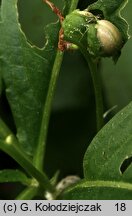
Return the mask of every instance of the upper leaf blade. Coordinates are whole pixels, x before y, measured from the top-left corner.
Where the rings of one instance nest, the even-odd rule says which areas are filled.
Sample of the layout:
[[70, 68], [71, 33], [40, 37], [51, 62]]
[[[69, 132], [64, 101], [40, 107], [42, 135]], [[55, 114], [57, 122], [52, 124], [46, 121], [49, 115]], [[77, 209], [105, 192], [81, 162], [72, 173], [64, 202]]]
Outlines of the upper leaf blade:
[[1, 13], [2, 21], [0, 24], [0, 56], [2, 72], [2, 77], [4, 81], [6, 89], [6, 94], [12, 111], [16, 126], [18, 139], [28, 153], [32, 154], [34, 151], [37, 144], [41, 123], [43, 109], [46, 98], [51, 71], [57, 47], [58, 33], [59, 29], [59, 25], [57, 24], [47, 29], [47, 42], [45, 48], [40, 50], [36, 47], [31, 46], [27, 41], [26, 38], [21, 29], [18, 20], [17, 4], [17, 0], [2, 0]]
[[85, 154], [84, 159], [84, 177], [90, 180], [108, 180], [130, 182], [132, 181], [132, 168], [131, 161], [126, 165], [123, 163], [127, 160], [125, 159], [131, 158], [132, 154], [132, 101], [129, 105], [122, 110], [104, 126], [101, 130], [95, 137], [88, 148]]

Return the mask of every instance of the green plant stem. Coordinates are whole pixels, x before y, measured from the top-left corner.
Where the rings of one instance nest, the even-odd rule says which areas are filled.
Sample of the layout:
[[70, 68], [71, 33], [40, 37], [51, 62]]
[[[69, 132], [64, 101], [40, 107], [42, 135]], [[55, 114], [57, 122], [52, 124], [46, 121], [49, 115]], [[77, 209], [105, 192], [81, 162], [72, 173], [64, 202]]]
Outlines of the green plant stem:
[[[42, 122], [41, 126], [39, 139], [38, 143], [38, 147], [37, 147], [35, 156], [34, 157], [34, 163], [36, 167], [40, 170], [43, 170], [44, 157], [45, 153], [46, 143], [48, 130], [49, 122], [51, 111], [52, 103], [56, 86], [57, 81], [63, 58], [64, 53], [62, 51], [58, 50], [56, 56], [53, 67], [51, 75], [51, 78], [48, 91], [46, 100], [43, 112]], [[77, 6], [78, 0], [72, 0], [71, 2], [71, 6], [69, 10], [69, 13], [73, 11]]]
[[98, 131], [102, 128], [104, 124], [103, 115], [103, 105], [102, 92], [100, 80], [99, 72], [97, 68], [97, 64], [90, 60], [87, 62], [89, 63], [89, 67], [91, 74], [93, 82], [95, 95], [96, 111], [96, 123], [97, 131]]
[[96, 123], [97, 131], [98, 131], [102, 128], [104, 124], [103, 115], [103, 102], [102, 91], [101, 87], [100, 76], [97, 66], [97, 61], [93, 60], [86, 50], [83, 48], [82, 47], [81, 51], [85, 58], [88, 64], [91, 74], [93, 82], [94, 89], [95, 95], [96, 112]]
[[37, 193], [38, 192], [38, 188], [32, 187], [28, 187], [20, 193], [15, 199], [16, 200], [29, 200], [33, 199], [33, 198]]
[[23, 150], [19, 148], [17, 144], [16, 146], [17, 143], [14, 143], [14, 139], [11, 143], [2, 142], [4, 141], [0, 140], [0, 149], [1, 149], [8, 154], [18, 162], [30, 176], [34, 177], [39, 183], [41, 187], [45, 190], [52, 192], [54, 191], [52, 185], [51, 185], [49, 180], [47, 176], [43, 173], [42, 173], [34, 167], [32, 163], [27, 157], [25, 153], [25, 152], [21, 151]]
[[30, 160], [26, 155], [26, 154], [19, 144], [16, 138], [12, 133], [10, 130], [2, 120], [1, 118], [0, 121], [0, 149], [7, 153], [9, 155], [21, 165], [28, 174], [36, 179], [41, 187], [45, 190], [47, 190], [50, 192], [54, 192], [54, 189], [51, 184], [48, 178], [45, 173], [40, 172], [39, 170], [35, 168], [35, 167]]
[[54, 94], [57, 80], [59, 73], [61, 65], [63, 58], [64, 53], [62, 51], [58, 50], [56, 56], [54, 63], [52, 72], [51, 77], [50, 84], [49, 82], [49, 87], [45, 104], [43, 114], [41, 127], [40, 134], [39, 138], [38, 145], [34, 159], [34, 163], [36, 167], [40, 170], [43, 170], [43, 166], [45, 151], [47, 136], [48, 129], [50, 116], [52, 104]]
[[10, 130], [1, 118], [0, 119], [0, 139], [4, 140], [4, 138], [5, 140], [7, 136], [13, 133], [10, 131]]

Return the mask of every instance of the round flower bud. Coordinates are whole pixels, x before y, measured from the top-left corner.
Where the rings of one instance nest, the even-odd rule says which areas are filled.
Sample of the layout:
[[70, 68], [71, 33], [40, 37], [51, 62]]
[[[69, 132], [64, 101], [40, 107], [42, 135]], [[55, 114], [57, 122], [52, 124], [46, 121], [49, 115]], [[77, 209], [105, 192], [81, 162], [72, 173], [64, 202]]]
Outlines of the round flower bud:
[[120, 50], [123, 45], [122, 37], [120, 32], [116, 26], [109, 21], [105, 20], [98, 20], [96, 25], [95, 26], [96, 30], [97, 28], [97, 37], [100, 43], [101, 49], [101, 55], [104, 56], [112, 56]]
[[64, 31], [64, 38], [65, 40], [78, 46], [83, 53], [84, 49], [87, 52], [94, 58], [112, 56], [114, 61], [116, 62], [120, 54], [120, 51], [124, 43], [123, 38], [122, 40], [122, 35], [118, 28], [108, 20], [99, 20], [98, 17], [89, 12], [85, 10], [84, 11], [76, 10], [71, 13], [67, 15], [62, 24], [62, 27]]

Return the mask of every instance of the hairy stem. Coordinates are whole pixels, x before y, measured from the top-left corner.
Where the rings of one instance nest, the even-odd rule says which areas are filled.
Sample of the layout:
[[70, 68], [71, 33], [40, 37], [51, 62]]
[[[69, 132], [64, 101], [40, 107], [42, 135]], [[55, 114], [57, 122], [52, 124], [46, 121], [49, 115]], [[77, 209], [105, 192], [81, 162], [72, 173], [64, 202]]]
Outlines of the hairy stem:
[[[58, 50], [56, 56], [53, 67], [51, 75], [51, 78], [48, 91], [46, 100], [43, 112], [42, 122], [41, 127], [39, 139], [38, 144], [38, 148], [36, 149], [36, 153], [34, 159], [34, 163], [36, 167], [40, 170], [43, 170], [43, 166], [45, 151], [47, 137], [49, 122], [51, 111], [52, 103], [56, 86], [57, 81], [58, 77], [62, 62], [64, 53], [60, 50]], [[71, 6], [69, 10], [69, 13], [75, 9], [76, 9], [78, 1], [79, 0], [72, 0], [71, 2]]]

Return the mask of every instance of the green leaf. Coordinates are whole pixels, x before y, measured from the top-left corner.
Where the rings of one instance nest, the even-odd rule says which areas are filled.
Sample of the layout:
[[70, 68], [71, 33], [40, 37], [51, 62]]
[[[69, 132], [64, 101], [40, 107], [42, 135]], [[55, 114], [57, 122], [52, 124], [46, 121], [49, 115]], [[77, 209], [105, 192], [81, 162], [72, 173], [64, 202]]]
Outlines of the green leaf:
[[31, 179], [28, 178], [22, 171], [18, 170], [11, 170], [8, 169], [4, 170], [0, 170], [0, 183], [7, 182], [19, 182], [25, 185], [31, 185]]
[[[54, 12], [43, 2], [45, 1], [37, 0], [33, 0], [35, 1], [30, 0], [24, 1], [18, 0], [17, 7], [18, 5], [19, 18], [20, 24], [21, 22], [21, 27], [25, 34], [26, 34], [27, 40], [28, 40], [33, 44], [40, 47], [43, 47], [46, 41], [44, 35], [44, 29], [47, 24], [55, 22], [58, 18]], [[53, 0], [54, 4], [58, 6], [59, 8], [63, 7], [61, 5], [63, 2], [59, 0]]]
[[5, 84], [7, 98], [12, 111], [16, 126], [17, 132], [17, 137], [19, 141], [23, 146], [28, 153], [31, 154], [34, 152], [39, 138], [39, 133], [41, 125], [43, 107], [44, 107], [46, 97], [49, 83], [50, 79], [51, 70], [53, 65], [54, 58], [56, 53], [58, 36], [59, 26], [58, 24], [52, 25], [46, 28], [47, 36], [46, 34], [47, 41], [44, 49], [39, 49], [36, 47], [32, 46], [28, 43], [24, 34], [21, 29], [18, 21], [17, 0], [2, 0], [1, 13], [2, 21], [0, 24], [0, 30], [1, 34], [0, 39], [0, 56], [2, 76], [3, 80]]
[[129, 182], [130, 184], [132, 181], [132, 167], [131, 163], [132, 151], [132, 102], [122, 110], [107, 123], [95, 137], [88, 148], [85, 154], [84, 159], [84, 174], [85, 178], [91, 181], [92, 180], [101, 180]]
[[98, 0], [98, 1], [92, 4], [88, 7], [88, 10], [92, 11], [93, 10], [99, 10], [103, 12], [104, 18], [112, 22], [112, 23], [116, 25], [121, 32], [123, 37], [124, 43], [128, 40], [129, 37], [128, 32], [128, 25], [125, 19], [121, 17], [121, 12], [124, 7], [125, 7], [128, 2], [128, 0]]
[[126, 199], [131, 200], [132, 196], [132, 184], [119, 182], [109, 181], [92, 181], [82, 180], [80, 183], [73, 187], [71, 187], [65, 191], [63, 195], [63, 199], [74, 200], [98, 200], [102, 199], [106, 200], [115, 199], [119, 200]]
[[84, 175], [85, 179], [74, 186], [66, 190], [63, 195], [64, 199], [121, 199], [132, 199], [132, 164], [131, 166], [132, 158], [132, 101], [129, 105], [122, 110], [111, 120], [105, 125], [95, 137], [88, 148], [85, 154], [84, 161]]

